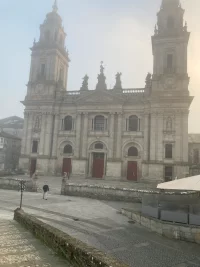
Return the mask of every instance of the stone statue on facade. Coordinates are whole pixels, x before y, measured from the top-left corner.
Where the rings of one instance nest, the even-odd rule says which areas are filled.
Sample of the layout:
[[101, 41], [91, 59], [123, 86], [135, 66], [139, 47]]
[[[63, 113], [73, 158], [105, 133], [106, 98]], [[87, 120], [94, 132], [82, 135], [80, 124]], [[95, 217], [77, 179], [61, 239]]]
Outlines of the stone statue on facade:
[[35, 131], [39, 131], [41, 128], [41, 116], [39, 115], [37, 115], [35, 119], [34, 130]]
[[146, 87], [150, 87], [151, 85], [151, 80], [152, 76], [151, 73], [148, 73], [146, 77]]
[[122, 84], [121, 79], [122, 73], [119, 73], [119, 71], [116, 75], [116, 83], [114, 87], [114, 89], [122, 89]]
[[98, 76], [98, 82], [96, 86], [96, 89], [99, 90], [106, 90], [107, 88], [106, 82], [106, 78], [104, 74], [104, 70], [105, 68], [103, 66], [103, 62], [101, 62], [100, 69], [100, 74]]
[[85, 75], [83, 79], [82, 85], [83, 86], [79, 89], [83, 91], [87, 91], [88, 89], [88, 84], [89, 76], [87, 75]]
[[172, 131], [172, 118], [170, 117], [167, 118], [166, 127], [167, 132], [168, 131]]

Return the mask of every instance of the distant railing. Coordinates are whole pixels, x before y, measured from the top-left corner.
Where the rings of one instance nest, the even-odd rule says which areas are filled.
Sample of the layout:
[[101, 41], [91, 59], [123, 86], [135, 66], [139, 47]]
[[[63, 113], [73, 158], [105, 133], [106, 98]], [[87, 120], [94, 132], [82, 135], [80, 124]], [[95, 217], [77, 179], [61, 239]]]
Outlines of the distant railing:
[[140, 89], [123, 89], [123, 94], [137, 94], [135, 93], [139, 94], [137, 93], [143, 93], [146, 91], [142, 88]]
[[67, 95], [80, 95], [80, 91], [67, 91]]

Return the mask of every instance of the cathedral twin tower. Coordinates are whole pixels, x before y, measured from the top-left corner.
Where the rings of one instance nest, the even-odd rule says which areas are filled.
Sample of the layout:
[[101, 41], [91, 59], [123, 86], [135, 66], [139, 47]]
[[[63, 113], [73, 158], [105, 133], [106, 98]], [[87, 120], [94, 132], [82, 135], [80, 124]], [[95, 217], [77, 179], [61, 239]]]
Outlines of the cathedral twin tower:
[[192, 99], [188, 92], [189, 78], [187, 72], [187, 48], [190, 34], [187, 30], [187, 25], [183, 23], [184, 12], [178, 0], [163, 0], [158, 15], [157, 23], [152, 38], [153, 55], [154, 59], [153, 68], [153, 74], [147, 75], [145, 88], [135, 89], [122, 88], [121, 81], [121, 73], [116, 74], [116, 84], [113, 89], [107, 90], [106, 81], [103, 65], [101, 67], [96, 90], [88, 90], [88, 76], [84, 77], [82, 88], [78, 91], [67, 91], [68, 68], [70, 60], [65, 47], [66, 34], [62, 25], [62, 20], [58, 13], [57, 3], [54, 4], [52, 12], [48, 13], [44, 22], [40, 27], [40, 37], [38, 42], [33, 43], [30, 76], [27, 88], [27, 94], [23, 103], [25, 107], [25, 113], [24, 132], [20, 163], [21, 167], [32, 174], [37, 171], [41, 174], [61, 175], [65, 172], [71, 172], [73, 177], [91, 178], [140, 181], [156, 181], [171, 180], [174, 176], [183, 177], [189, 172], [188, 155], [188, 112]]

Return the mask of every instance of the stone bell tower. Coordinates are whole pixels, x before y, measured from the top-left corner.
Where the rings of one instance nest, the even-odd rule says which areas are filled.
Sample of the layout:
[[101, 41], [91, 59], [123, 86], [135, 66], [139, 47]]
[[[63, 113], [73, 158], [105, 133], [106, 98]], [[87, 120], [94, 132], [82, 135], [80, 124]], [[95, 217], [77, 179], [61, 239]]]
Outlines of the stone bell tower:
[[46, 15], [46, 18], [40, 28], [40, 36], [38, 42], [34, 41], [33, 45], [31, 49], [32, 53], [30, 75], [27, 87], [27, 94], [23, 103], [25, 107], [24, 118], [24, 130], [22, 142], [20, 165], [23, 169], [33, 174], [36, 170], [47, 173], [47, 171], [51, 172], [51, 168], [56, 160], [57, 150], [57, 138], [60, 120], [59, 111], [59, 104], [55, 108], [56, 96], [63, 93], [67, 88], [67, 82], [69, 61], [68, 52], [66, 51], [65, 44], [66, 34], [62, 25], [62, 20], [58, 13], [57, 1], [55, 1], [52, 11]]
[[31, 67], [28, 88], [28, 95], [39, 94], [51, 94], [53, 95], [55, 91], [66, 90], [67, 86], [67, 82], [69, 61], [68, 53], [65, 47], [65, 42], [66, 34], [62, 25], [62, 20], [58, 13], [57, 1], [55, 1], [52, 12], [48, 13], [44, 22], [40, 27], [40, 35], [38, 43], [35, 40], [31, 49], [32, 53]]
[[149, 128], [149, 176], [153, 179], [160, 179], [160, 177], [166, 180], [174, 179], [176, 177], [185, 177], [188, 172], [188, 120], [189, 108], [193, 98], [189, 94], [188, 85], [189, 87], [189, 79], [187, 69], [187, 49], [190, 34], [187, 29], [187, 25], [183, 20], [184, 13], [179, 0], [162, 0], [161, 7], [157, 15], [157, 23], [152, 37], [153, 59], [153, 66], [152, 85], [150, 97], [151, 105]]

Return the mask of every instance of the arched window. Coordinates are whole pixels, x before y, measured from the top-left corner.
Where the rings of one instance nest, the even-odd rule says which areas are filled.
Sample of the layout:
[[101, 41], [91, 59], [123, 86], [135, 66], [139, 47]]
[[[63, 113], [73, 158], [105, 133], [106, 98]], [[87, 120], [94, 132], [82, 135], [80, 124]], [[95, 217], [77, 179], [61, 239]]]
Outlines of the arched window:
[[175, 22], [173, 17], [171, 16], [170, 15], [167, 19], [167, 28], [169, 29], [173, 29], [174, 27]]
[[58, 37], [58, 31], [57, 30], [55, 31], [54, 40], [57, 41]]
[[105, 116], [99, 115], [95, 117], [94, 122], [94, 130], [97, 131], [105, 131], [106, 129], [106, 121], [104, 117]]
[[64, 154], [72, 154], [72, 146], [70, 145], [66, 145], [64, 148], [64, 152], [63, 150]]
[[95, 145], [95, 149], [103, 149], [103, 144], [101, 143], [96, 143]]
[[138, 151], [136, 147], [130, 147], [128, 151], [128, 156], [131, 157], [137, 157], [138, 155]]
[[71, 116], [67, 116], [66, 118], [65, 116], [64, 123], [64, 130], [67, 131], [71, 131], [73, 127], [73, 120]]
[[45, 40], [48, 41], [50, 40], [50, 31], [48, 29], [45, 33]]
[[129, 131], [139, 131], [139, 120], [137, 116], [133, 115], [134, 116], [130, 116], [129, 119]]
[[62, 47], [64, 43], [64, 41], [63, 36], [60, 36], [59, 42]]

